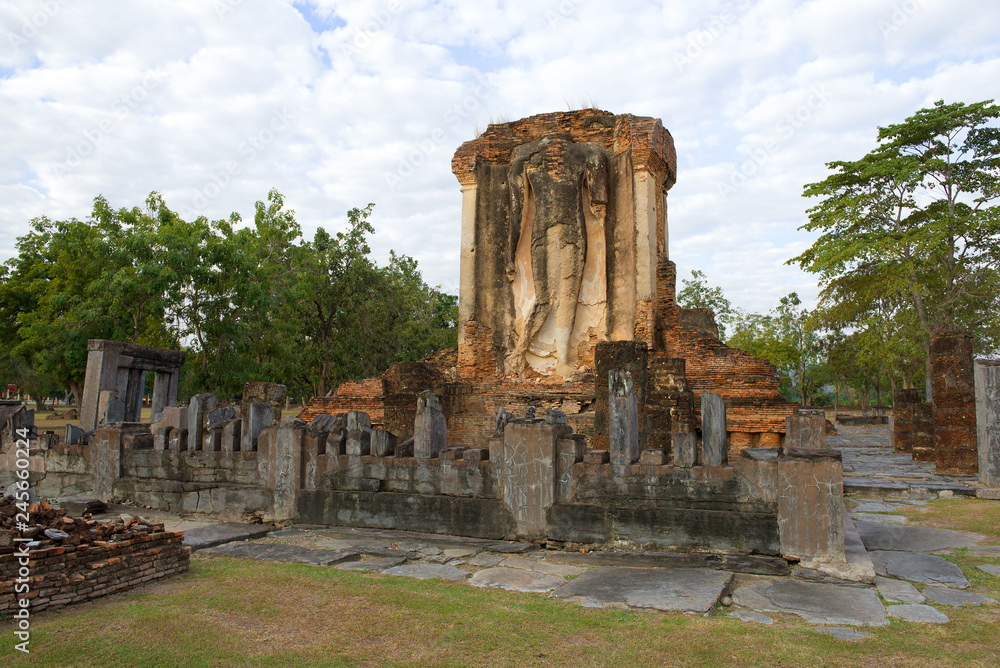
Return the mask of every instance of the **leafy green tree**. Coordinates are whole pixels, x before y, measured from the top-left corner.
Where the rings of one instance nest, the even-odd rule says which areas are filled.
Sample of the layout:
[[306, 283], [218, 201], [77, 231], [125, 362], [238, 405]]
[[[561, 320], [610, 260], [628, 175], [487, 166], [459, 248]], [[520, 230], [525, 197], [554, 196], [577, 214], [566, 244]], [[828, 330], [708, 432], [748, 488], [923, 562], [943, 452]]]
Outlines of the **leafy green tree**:
[[800, 400], [803, 406], [808, 405], [818, 390], [830, 380], [830, 374], [823, 349], [823, 342], [808, 310], [801, 308], [801, 301], [795, 292], [781, 298], [778, 305], [767, 314], [738, 313], [734, 321], [734, 331], [727, 344], [768, 360], [778, 368], [781, 377], [783, 393], [790, 398]]
[[[994, 127], [1000, 108], [989, 101], [972, 104], [938, 102], [900, 123], [878, 129], [878, 147], [858, 160], [827, 163], [834, 173], [821, 182], [806, 185], [804, 196], [822, 198], [809, 212], [809, 222], [800, 229], [823, 232], [808, 250], [788, 262], [819, 275], [823, 289], [821, 306], [829, 319], [864, 330], [890, 331], [889, 320], [899, 320], [894, 327], [899, 331], [904, 321], [917, 323], [925, 364], [929, 364], [929, 325], [934, 322], [957, 323], [971, 330], [981, 351], [995, 350], [1000, 340], [1000, 319], [996, 308], [1000, 285], [1000, 207], [1000, 129]], [[886, 299], [895, 303], [895, 308], [884, 309]]]
[[683, 288], [677, 295], [677, 302], [680, 307], [692, 309], [697, 308], [713, 310], [722, 343], [726, 341], [726, 329], [734, 320], [737, 314], [731, 303], [725, 296], [722, 289], [717, 286], [711, 286], [708, 282], [707, 277], [701, 270], [692, 270], [692, 279], [682, 279]]

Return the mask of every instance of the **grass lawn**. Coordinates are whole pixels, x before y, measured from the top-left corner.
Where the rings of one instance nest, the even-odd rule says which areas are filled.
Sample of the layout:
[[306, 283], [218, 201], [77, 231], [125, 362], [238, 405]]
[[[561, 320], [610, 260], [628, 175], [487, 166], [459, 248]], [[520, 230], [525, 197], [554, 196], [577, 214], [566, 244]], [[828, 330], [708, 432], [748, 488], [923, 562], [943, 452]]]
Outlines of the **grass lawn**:
[[[953, 621], [945, 625], [918, 625], [893, 620], [891, 626], [869, 630], [873, 637], [851, 644], [813, 631], [813, 626], [795, 617], [777, 616], [773, 627], [744, 623], [726, 616], [724, 608], [709, 617], [623, 610], [594, 610], [536, 595], [481, 589], [462, 584], [347, 572], [334, 569], [194, 556], [190, 573], [130, 593], [33, 617], [30, 657], [14, 651], [10, 622], [0, 625], [6, 666], [76, 666], [508, 666], [850, 666], [979, 666], [995, 668], [1000, 654], [1000, 607], [945, 609]], [[971, 568], [988, 560], [954, 556], [973, 582], [973, 590], [1000, 598], [1000, 580]]]

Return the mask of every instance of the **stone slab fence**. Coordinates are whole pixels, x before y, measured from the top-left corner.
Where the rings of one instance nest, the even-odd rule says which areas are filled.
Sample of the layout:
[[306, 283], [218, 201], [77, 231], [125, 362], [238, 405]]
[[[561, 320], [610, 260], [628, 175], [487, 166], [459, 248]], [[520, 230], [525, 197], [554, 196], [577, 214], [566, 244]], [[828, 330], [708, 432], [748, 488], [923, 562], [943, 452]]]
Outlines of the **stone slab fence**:
[[1000, 499], [1000, 360], [987, 360], [981, 359], [976, 361], [974, 378], [975, 382], [979, 485], [977, 497], [990, 499]]

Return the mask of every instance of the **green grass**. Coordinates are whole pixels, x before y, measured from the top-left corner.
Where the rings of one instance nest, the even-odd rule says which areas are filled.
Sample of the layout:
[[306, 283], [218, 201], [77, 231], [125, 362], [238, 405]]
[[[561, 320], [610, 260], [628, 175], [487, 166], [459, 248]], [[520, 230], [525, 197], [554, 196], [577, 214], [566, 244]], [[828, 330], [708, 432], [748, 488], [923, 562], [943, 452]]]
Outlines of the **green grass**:
[[1000, 544], [1000, 501], [980, 499], [950, 498], [929, 501], [926, 506], [916, 506], [894, 510], [891, 514], [903, 515], [908, 519], [923, 526], [952, 529], [977, 533], [987, 536], [995, 542]]
[[[773, 627], [742, 623], [719, 611], [708, 617], [627, 610], [595, 610], [537, 595], [476, 588], [464, 584], [355, 573], [332, 569], [195, 556], [189, 573], [136, 592], [33, 617], [30, 658], [14, 652], [10, 623], [0, 625], [0, 645], [12, 666], [455, 666], [727, 666], [915, 666], [995, 666], [1000, 650], [1000, 607], [945, 609], [953, 621], [941, 627], [894, 622], [888, 627], [867, 630], [873, 637], [851, 644], [813, 631], [813, 626], [795, 617], [777, 616]], [[972, 567], [990, 560], [954, 555], [973, 583], [973, 589], [1000, 598], [1000, 581]]]

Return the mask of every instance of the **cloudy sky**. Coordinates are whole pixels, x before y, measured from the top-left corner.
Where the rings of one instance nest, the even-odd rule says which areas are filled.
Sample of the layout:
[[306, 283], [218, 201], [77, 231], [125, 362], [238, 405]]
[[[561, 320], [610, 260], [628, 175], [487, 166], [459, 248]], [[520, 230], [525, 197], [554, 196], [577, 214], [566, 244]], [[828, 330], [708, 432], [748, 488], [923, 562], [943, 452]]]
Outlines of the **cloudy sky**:
[[806, 221], [802, 185], [825, 178], [829, 160], [858, 159], [874, 146], [877, 126], [898, 122], [936, 100], [972, 102], [1000, 97], [1000, 4], [989, 0], [735, 0], [727, 1], [571, 0], [0, 0], [0, 261], [10, 258], [33, 216], [85, 218], [96, 195], [103, 194], [115, 207], [140, 205], [153, 189], [185, 217], [226, 218], [233, 210], [252, 220], [253, 203], [274, 187], [283, 193], [309, 237], [317, 227], [341, 229], [349, 208], [375, 202], [373, 250], [384, 260], [390, 248], [417, 258], [427, 281], [457, 294], [460, 191], [449, 164], [456, 147], [492, 122], [585, 106], [660, 118], [676, 141], [679, 178], [669, 197], [670, 254], [683, 275], [700, 268], [740, 307], [764, 312], [791, 290], [814, 303], [816, 278], [782, 263], [811, 244], [811, 236], [796, 229]]

